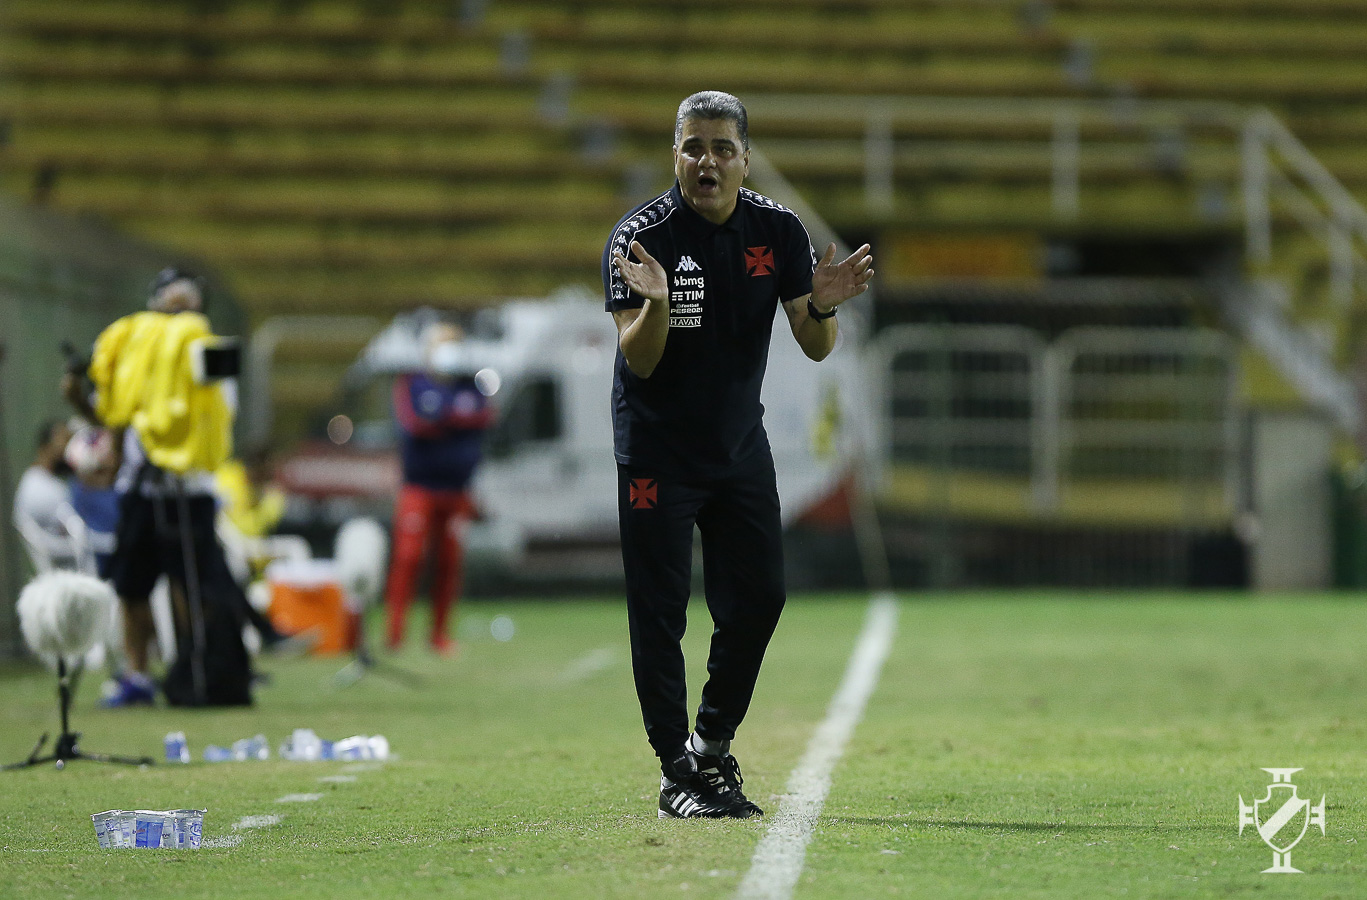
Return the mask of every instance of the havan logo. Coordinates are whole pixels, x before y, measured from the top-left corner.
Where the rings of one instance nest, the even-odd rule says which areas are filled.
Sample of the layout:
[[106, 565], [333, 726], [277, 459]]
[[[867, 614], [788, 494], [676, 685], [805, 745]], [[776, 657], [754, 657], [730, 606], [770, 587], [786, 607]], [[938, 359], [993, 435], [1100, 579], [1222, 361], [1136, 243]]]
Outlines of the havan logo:
[[1323, 794], [1318, 806], [1311, 807], [1310, 800], [1298, 797], [1296, 787], [1289, 778], [1302, 768], [1263, 768], [1273, 776], [1273, 783], [1267, 786], [1267, 795], [1250, 805], [1244, 803], [1239, 794], [1239, 834], [1248, 825], [1254, 825], [1263, 841], [1273, 850], [1274, 862], [1271, 868], [1265, 869], [1262, 873], [1302, 873], [1290, 865], [1290, 852], [1299, 842], [1310, 826], [1318, 826], [1323, 836], [1325, 828], [1325, 798]]

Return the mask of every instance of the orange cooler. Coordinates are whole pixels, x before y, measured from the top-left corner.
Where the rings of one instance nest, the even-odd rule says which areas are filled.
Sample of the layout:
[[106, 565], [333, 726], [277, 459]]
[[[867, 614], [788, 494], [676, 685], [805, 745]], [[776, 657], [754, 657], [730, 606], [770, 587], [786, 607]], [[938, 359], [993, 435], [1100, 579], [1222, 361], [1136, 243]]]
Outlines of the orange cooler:
[[288, 634], [313, 630], [318, 638], [311, 651], [314, 655], [331, 655], [351, 650], [350, 615], [346, 607], [344, 593], [333, 560], [281, 560], [273, 563], [265, 571], [270, 593], [269, 619], [278, 630]]

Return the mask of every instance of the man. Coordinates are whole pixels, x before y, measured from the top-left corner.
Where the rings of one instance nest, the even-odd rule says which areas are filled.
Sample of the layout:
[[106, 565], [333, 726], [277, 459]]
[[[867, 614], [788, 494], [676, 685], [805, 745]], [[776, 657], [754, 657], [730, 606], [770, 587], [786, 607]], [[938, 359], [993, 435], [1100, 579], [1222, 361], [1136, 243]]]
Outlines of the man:
[[462, 579], [464, 534], [475, 509], [467, 488], [482, 455], [483, 434], [492, 421], [492, 409], [464, 363], [463, 332], [451, 323], [436, 323], [423, 332], [427, 371], [405, 375], [395, 380], [393, 399], [396, 419], [400, 429], [403, 484], [396, 503], [393, 522], [394, 547], [385, 600], [388, 611], [388, 648], [397, 649], [403, 642], [407, 611], [430, 544], [435, 543], [435, 574], [432, 585], [433, 618], [430, 645], [439, 656], [454, 656], [459, 646], [448, 633], [450, 612], [458, 599]]
[[[781, 303], [795, 339], [809, 359], [823, 360], [835, 346], [837, 305], [865, 291], [873, 273], [867, 244], [836, 265], [834, 243], [818, 263], [800, 219], [790, 211], [740, 185], [748, 173], [748, 123], [744, 106], [730, 94], [710, 91], [689, 96], [678, 109], [673, 150], [676, 183], [669, 191], [631, 211], [615, 228], [602, 257], [606, 305], [620, 332], [612, 393], [615, 453], [619, 470], [619, 510], [634, 677], [649, 742], [662, 763], [659, 817], [753, 817], [763, 812], [743, 795], [741, 773], [729, 746], [749, 706], [763, 655], [785, 602], [780, 516], [773, 460], [761, 418], [760, 394], [776, 305]], [[689, 734], [684, 661], [679, 642], [685, 630], [694, 524], [701, 534], [706, 602], [714, 623], [706, 682], [693, 729]]]
[[[108, 707], [153, 703], [156, 687], [149, 674], [148, 644], [156, 633], [148, 598], [158, 578], [166, 574], [181, 612], [191, 591], [202, 599], [206, 645], [187, 637], [163, 689], [172, 703], [250, 704], [250, 669], [240, 637], [242, 611], [247, 605], [228, 569], [214, 531], [216, 508], [212, 473], [231, 453], [232, 412], [221, 381], [205, 376], [205, 347], [214, 341], [207, 318], [202, 315], [203, 293], [198, 278], [170, 267], [158, 274], [152, 285], [148, 311], [127, 315], [107, 327], [97, 339], [88, 372], [95, 389], [93, 405], [74, 373], [63, 380], [65, 395], [85, 416], [114, 430], [124, 451], [117, 487], [122, 497], [114, 550], [105, 572], [121, 599], [125, 624], [125, 648], [129, 669], [118, 679], [118, 690], [104, 701]], [[192, 672], [198, 652], [204, 651], [204, 671]], [[180, 615], [183, 633], [198, 626]]]
[[68, 478], [70, 471], [64, 453], [72, 433], [65, 421], [51, 420], [40, 425], [37, 437], [37, 450], [33, 462], [23, 474], [15, 490], [13, 515], [15, 524], [34, 553], [48, 565], [60, 568], [71, 568], [77, 565], [76, 549], [68, 525], [76, 514], [71, 504], [72, 496]]

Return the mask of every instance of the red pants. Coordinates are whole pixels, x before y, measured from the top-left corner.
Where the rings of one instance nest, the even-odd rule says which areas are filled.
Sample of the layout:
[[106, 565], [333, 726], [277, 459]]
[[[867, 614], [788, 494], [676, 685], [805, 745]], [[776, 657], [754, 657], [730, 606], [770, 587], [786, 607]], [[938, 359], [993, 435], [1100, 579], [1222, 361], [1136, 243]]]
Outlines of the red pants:
[[393, 648], [403, 641], [406, 614], [425, 560], [429, 543], [436, 541], [436, 568], [432, 588], [433, 622], [432, 639], [434, 643], [445, 639], [449, 614], [459, 595], [463, 571], [463, 540], [465, 528], [473, 513], [473, 507], [467, 491], [445, 491], [405, 485], [398, 494], [393, 523], [393, 549], [386, 594], [388, 613], [388, 643]]

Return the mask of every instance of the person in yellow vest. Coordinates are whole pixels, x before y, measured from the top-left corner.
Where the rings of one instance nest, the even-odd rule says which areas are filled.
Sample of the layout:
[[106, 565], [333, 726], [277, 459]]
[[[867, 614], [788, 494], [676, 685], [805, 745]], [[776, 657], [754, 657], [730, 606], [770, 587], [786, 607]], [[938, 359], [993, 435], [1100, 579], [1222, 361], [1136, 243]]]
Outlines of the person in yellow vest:
[[[171, 581], [181, 649], [163, 687], [171, 703], [229, 705], [250, 703], [250, 664], [240, 638], [240, 608], [247, 604], [229, 571], [214, 530], [216, 512], [213, 473], [231, 454], [233, 411], [226, 383], [213, 369], [227, 357], [202, 311], [204, 296], [201, 280], [177, 268], [167, 268], [153, 281], [147, 310], [119, 318], [98, 336], [86, 374], [95, 391], [85, 395], [82, 380], [73, 373], [63, 379], [64, 394], [86, 417], [119, 433], [123, 454], [117, 486], [122, 496], [114, 550], [102, 574], [112, 582], [123, 606], [128, 670], [117, 680], [118, 689], [104, 700], [107, 707], [152, 703], [157, 689], [149, 674], [148, 646], [155, 631], [148, 595], [163, 574]], [[187, 597], [200, 602], [187, 607]]]
[[222, 502], [222, 512], [232, 526], [243, 536], [249, 538], [264, 538], [273, 534], [285, 512], [285, 497], [283, 491], [274, 482], [274, 472], [269, 450], [259, 449], [244, 455], [243, 459], [231, 458], [221, 465], [216, 472], [217, 489]]

